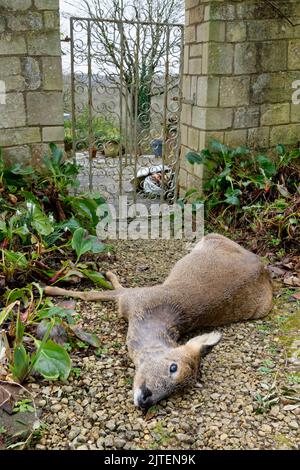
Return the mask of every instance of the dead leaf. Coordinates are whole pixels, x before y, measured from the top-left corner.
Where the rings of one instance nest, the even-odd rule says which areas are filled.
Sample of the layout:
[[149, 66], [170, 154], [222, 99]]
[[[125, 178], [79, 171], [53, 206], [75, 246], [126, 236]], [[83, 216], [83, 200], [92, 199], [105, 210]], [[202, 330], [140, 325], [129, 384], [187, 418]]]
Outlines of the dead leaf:
[[69, 327], [74, 334], [82, 341], [96, 348], [100, 348], [100, 341], [97, 335], [93, 333], [89, 333], [76, 326], [69, 325]]
[[3, 386], [0, 386], [0, 407], [2, 407], [5, 402], [8, 401], [11, 395]]
[[283, 279], [284, 284], [295, 287], [300, 287], [300, 278], [299, 278], [295, 276], [289, 276], [291, 277], [287, 277]]

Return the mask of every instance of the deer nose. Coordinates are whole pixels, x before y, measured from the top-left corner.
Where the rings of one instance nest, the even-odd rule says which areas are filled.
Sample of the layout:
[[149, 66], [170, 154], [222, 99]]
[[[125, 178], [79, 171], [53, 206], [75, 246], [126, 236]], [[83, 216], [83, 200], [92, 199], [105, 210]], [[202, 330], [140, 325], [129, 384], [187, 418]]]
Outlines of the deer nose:
[[152, 404], [151, 395], [152, 397], [152, 391], [144, 384], [143, 384], [140, 390], [141, 392], [138, 401], [138, 405], [142, 408], [149, 408]]

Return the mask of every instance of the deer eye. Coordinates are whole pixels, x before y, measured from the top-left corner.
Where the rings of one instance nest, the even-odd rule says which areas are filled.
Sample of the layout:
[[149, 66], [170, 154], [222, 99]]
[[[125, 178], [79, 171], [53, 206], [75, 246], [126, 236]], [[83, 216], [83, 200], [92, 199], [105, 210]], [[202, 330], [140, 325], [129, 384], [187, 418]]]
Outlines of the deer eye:
[[173, 363], [170, 365], [170, 373], [174, 373], [176, 372], [178, 368], [177, 364]]

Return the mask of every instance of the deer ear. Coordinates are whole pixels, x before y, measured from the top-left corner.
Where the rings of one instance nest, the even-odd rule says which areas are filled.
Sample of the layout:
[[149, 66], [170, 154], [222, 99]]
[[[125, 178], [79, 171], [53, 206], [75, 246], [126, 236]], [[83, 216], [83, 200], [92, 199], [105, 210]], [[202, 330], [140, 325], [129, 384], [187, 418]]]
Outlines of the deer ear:
[[212, 348], [214, 346], [221, 340], [222, 335], [218, 332], [215, 331], [210, 333], [195, 337], [190, 340], [186, 343], [186, 347], [188, 347], [192, 352], [194, 354], [205, 356]]

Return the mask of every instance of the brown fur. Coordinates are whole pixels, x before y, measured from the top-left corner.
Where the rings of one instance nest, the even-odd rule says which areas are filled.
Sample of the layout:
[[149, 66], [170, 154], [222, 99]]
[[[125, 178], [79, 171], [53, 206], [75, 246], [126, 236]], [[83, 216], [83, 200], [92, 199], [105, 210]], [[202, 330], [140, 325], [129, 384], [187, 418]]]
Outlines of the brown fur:
[[[114, 274], [109, 272], [107, 276], [116, 290], [105, 292], [77, 292], [48, 286], [44, 291], [50, 295], [66, 295], [88, 300], [118, 300], [120, 314], [128, 320], [127, 344], [129, 353], [136, 366], [136, 373], [134, 382], [135, 402], [138, 406], [147, 407], [195, 379], [199, 365], [200, 356], [206, 348], [211, 347], [219, 341], [220, 337], [218, 333], [207, 334], [194, 338], [182, 346], [178, 346], [177, 341], [180, 336], [196, 328], [221, 326], [233, 322], [261, 318], [268, 313], [272, 305], [272, 289], [269, 274], [257, 256], [225, 237], [215, 234], [211, 234], [204, 237], [191, 252], [176, 263], [164, 283], [153, 287], [131, 288], [123, 288]], [[170, 364], [176, 364], [178, 369], [175, 373], [170, 373]]]

